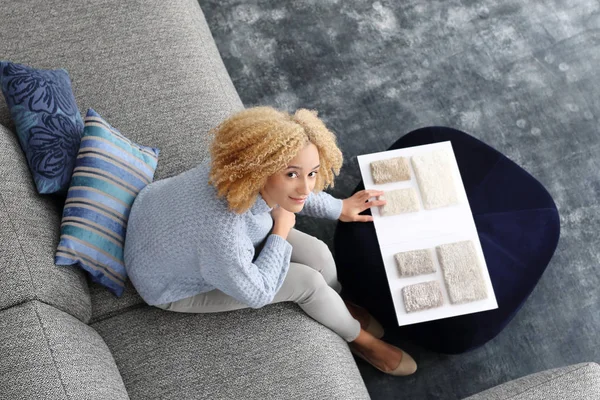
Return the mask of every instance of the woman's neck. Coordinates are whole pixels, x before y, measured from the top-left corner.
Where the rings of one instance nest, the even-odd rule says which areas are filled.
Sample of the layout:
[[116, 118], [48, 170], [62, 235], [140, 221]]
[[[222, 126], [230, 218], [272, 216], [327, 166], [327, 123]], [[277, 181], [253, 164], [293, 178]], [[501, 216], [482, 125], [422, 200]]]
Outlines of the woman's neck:
[[276, 205], [274, 204], [273, 204], [267, 194], [266, 196], [265, 193], [262, 189], [259, 192], [263, 199], [267, 204], [269, 208], [272, 208]]

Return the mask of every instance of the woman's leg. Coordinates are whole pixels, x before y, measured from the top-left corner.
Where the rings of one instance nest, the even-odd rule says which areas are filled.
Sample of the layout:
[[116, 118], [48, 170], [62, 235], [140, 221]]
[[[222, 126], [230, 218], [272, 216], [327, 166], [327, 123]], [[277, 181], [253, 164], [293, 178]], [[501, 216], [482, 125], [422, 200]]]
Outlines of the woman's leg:
[[292, 246], [291, 262], [303, 264], [317, 270], [324, 278], [327, 284], [335, 290], [338, 294], [341, 293], [342, 286], [337, 279], [337, 274], [336, 265], [332, 253], [326, 244], [315, 237], [293, 228], [288, 235], [287, 240]]
[[[273, 299], [272, 303], [291, 301], [295, 302], [311, 317], [332, 330], [349, 342], [357, 338], [361, 329], [360, 323], [352, 317], [343, 301], [337, 292], [327, 284], [323, 275], [316, 270], [303, 264], [292, 262], [281, 287]], [[203, 293], [174, 302], [156, 306], [169, 311], [195, 313], [224, 312], [249, 307], [218, 290], [214, 290], [209, 292]]]
[[[297, 263], [290, 263], [290, 268], [280, 291], [276, 294], [274, 302], [294, 300], [305, 312], [314, 319], [335, 332], [350, 343], [357, 338], [361, 329], [359, 321], [353, 318], [339, 294], [325, 281], [325, 277], [318, 271], [306, 265]], [[285, 284], [288, 278], [292, 281], [289, 287]]]

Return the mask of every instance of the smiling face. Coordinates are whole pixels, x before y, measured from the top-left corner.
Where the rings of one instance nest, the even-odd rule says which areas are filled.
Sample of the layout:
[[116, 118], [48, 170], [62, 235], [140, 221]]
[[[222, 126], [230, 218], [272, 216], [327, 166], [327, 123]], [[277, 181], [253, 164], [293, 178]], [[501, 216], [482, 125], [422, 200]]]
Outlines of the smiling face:
[[319, 155], [317, 147], [313, 143], [308, 143], [289, 163], [287, 168], [269, 177], [266, 184], [260, 192], [263, 198], [271, 208], [277, 204], [281, 207], [290, 212], [297, 213], [301, 211], [304, 205], [304, 201], [315, 187], [317, 174], [320, 166]]

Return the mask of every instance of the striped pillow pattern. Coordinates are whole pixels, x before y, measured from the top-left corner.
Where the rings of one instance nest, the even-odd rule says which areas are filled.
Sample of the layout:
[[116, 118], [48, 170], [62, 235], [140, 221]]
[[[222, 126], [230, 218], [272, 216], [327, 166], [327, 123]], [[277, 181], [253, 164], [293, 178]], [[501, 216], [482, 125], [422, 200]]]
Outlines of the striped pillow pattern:
[[130, 209], [139, 191], [152, 182], [158, 159], [159, 149], [135, 144], [110, 125], [90, 107], [86, 115], [83, 135], [75, 163], [63, 211], [60, 232], [60, 239], [55, 256], [55, 265], [72, 265], [77, 264], [89, 274], [92, 280], [106, 287], [118, 297], [122, 295], [127, 277], [123, 259], [123, 249]]

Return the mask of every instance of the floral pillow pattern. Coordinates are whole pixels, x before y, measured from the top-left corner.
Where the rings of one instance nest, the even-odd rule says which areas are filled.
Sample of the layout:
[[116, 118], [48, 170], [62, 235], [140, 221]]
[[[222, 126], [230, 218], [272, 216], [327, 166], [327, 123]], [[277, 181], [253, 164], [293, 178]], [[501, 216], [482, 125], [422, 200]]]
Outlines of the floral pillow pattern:
[[38, 192], [42, 194], [55, 193], [66, 194], [69, 184], [84, 128], [83, 122], [73, 94], [69, 75], [65, 69], [49, 70], [35, 69], [28, 66], [7, 61], [0, 61], [0, 85], [13, 120], [21, 147], [24, 152]]

